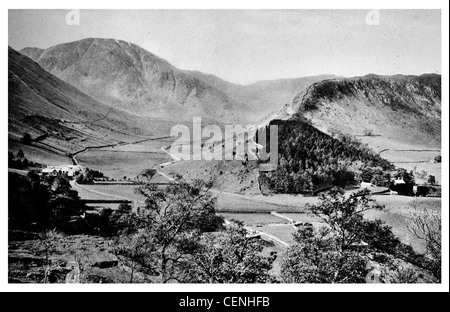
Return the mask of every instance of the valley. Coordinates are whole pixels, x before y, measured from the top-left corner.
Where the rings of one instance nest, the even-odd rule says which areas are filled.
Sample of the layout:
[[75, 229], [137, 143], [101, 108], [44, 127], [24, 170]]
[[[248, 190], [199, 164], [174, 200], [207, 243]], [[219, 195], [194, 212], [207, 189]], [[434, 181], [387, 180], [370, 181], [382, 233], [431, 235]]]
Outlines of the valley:
[[[227, 221], [236, 220], [243, 223], [248, 232], [262, 238], [267, 244], [264, 253], [275, 251], [281, 256], [294, 242], [293, 235], [301, 224], [323, 225], [323, 221], [311, 213], [309, 206], [321, 202], [314, 192], [339, 187], [346, 197], [365, 188], [360, 183], [371, 181], [356, 180], [368, 166], [393, 175], [399, 167], [413, 173], [417, 184], [426, 186], [430, 175], [435, 176], [437, 188], [442, 182], [441, 163], [433, 161], [441, 154], [441, 122], [440, 75], [404, 76], [369, 76], [346, 78], [329, 75], [259, 82], [246, 86], [229, 83], [217, 77], [194, 71], [183, 71], [136, 45], [123, 41], [91, 38], [60, 45], [43, 50], [28, 48], [18, 52], [9, 48], [9, 151], [16, 155], [22, 150], [28, 160], [44, 166], [61, 165], [81, 165], [84, 173], [88, 168], [102, 173], [107, 181], [82, 184], [72, 179], [69, 184], [82, 200], [102, 201], [106, 204], [87, 204], [91, 210], [118, 210], [119, 204], [106, 203], [112, 200], [125, 200], [133, 203], [134, 210], [145, 205], [145, 198], [134, 190], [145, 182], [164, 187], [178, 175], [190, 183], [198, 179], [215, 181], [210, 193], [216, 198], [215, 212]], [[268, 174], [276, 188], [261, 184], [261, 175], [254, 151], [249, 160], [205, 160], [179, 161], [168, 151], [177, 138], [169, 135], [171, 127], [179, 123], [190, 127], [191, 117], [201, 116], [206, 124], [217, 124], [220, 128], [227, 124], [243, 123], [250, 134], [245, 143], [255, 147], [255, 131], [276, 121], [282, 127], [290, 124], [279, 143], [282, 160], [276, 171]], [[371, 198], [386, 208], [382, 211], [364, 211], [364, 219], [384, 221], [401, 242], [410, 246], [422, 255], [426, 250], [424, 242], [410, 235], [407, 225], [412, 207], [416, 205], [441, 213], [441, 197], [418, 197], [389, 194], [389, 184], [370, 186]], [[338, 185], [331, 177], [338, 168], [348, 170], [354, 177]], [[143, 170], [156, 170], [150, 179], [142, 180]], [[274, 264], [274, 272], [279, 275], [281, 263], [279, 258]], [[290, 180], [295, 183], [301, 180], [303, 184], [294, 188], [284, 181]], [[31, 142], [24, 143], [24, 134], [30, 134]], [[21, 170], [20, 175], [26, 175], [27, 170]]]

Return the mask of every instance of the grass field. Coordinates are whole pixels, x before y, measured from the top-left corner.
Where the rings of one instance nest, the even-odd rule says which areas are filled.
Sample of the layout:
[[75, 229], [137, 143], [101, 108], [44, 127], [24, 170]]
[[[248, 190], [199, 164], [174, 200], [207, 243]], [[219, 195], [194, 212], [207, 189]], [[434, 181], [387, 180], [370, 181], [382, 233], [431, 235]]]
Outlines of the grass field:
[[[144, 197], [139, 195], [135, 193], [136, 185], [94, 185], [91, 184], [87, 185], [82, 185], [77, 189], [82, 188], [84, 189], [81, 194], [92, 198], [87, 198], [85, 199], [112, 199], [107, 197], [100, 195], [95, 195], [99, 193], [110, 194], [114, 196], [126, 198], [132, 201], [136, 200], [140, 201], [144, 201], [145, 199]], [[98, 198], [95, 198], [95, 196], [98, 196]], [[82, 195], [81, 198], [84, 198]]]
[[72, 164], [71, 160], [67, 157], [63, 155], [57, 154], [47, 150], [33, 146], [25, 145], [21, 144], [21, 143], [10, 140], [9, 143], [8, 150], [15, 154], [21, 149], [22, 149], [24, 153], [26, 158], [30, 161], [45, 165], [70, 165]]
[[149, 169], [156, 165], [170, 160], [170, 157], [162, 151], [157, 152], [139, 153], [129, 153], [123, 152], [95, 150], [96, 151], [88, 151], [77, 156], [77, 158], [82, 165], [92, 169], [100, 171], [110, 178], [121, 179], [125, 176], [133, 179], [145, 169]]

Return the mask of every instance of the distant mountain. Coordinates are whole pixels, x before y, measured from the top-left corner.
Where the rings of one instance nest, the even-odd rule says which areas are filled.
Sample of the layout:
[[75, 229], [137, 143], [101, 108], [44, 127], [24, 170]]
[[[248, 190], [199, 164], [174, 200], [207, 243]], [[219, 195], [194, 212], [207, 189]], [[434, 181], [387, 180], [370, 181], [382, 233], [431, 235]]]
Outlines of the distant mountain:
[[306, 117], [317, 128], [328, 133], [339, 132], [368, 137], [381, 136], [386, 144], [389, 141], [412, 146], [420, 146], [440, 148], [441, 136], [441, 76], [436, 74], [426, 74], [419, 76], [378, 76], [373, 74], [361, 77], [328, 79], [316, 83], [297, 95], [279, 111], [267, 119], [287, 119], [300, 116]]
[[312, 84], [325, 79], [335, 78], [337, 76], [331, 75], [322, 75], [292, 79], [269, 80], [257, 82], [249, 85], [243, 85], [235, 84], [225, 81], [218, 77], [213, 75], [207, 74], [197, 71], [188, 71], [189, 74], [206, 82], [217, 89], [222, 91], [235, 101], [240, 103], [247, 120], [257, 121], [264, 117], [270, 113], [279, 109], [283, 105], [294, 97], [299, 92], [304, 90]]
[[27, 48], [19, 51], [35, 61], [52, 74], [108, 105], [137, 115], [176, 120], [189, 120], [195, 115], [225, 123], [232, 122], [254, 122], [278, 109], [296, 94], [312, 84], [323, 79], [335, 77], [330, 75], [291, 79], [265, 81], [245, 86], [228, 82], [215, 76], [196, 71], [180, 70], [164, 60], [136, 45], [122, 40], [90, 38], [74, 42], [61, 44], [47, 49]]
[[177, 69], [166, 61], [132, 43], [111, 39], [98, 39], [90, 38], [82, 40], [58, 45], [42, 51], [31, 48], [22, 49], [21, 53], [27, 55], [49, 72], [91, 96], [111, 106], [134, 114], [159, 118], [166, 118], [176, 120], [188, 120], [193, 116], [200, 116], [226, 122], [239, 120], [239, 115], [232, 112], [240, 107], [223, 92], [181, 70]]
[[44, 70], [36, 63], [29, 58], [11, 48], [8, 48], [8, 86], [9, 90], [8, 107], [8, 131], [13, 138], [20, 138], [24, 133], [28, 133], [34, 138], [45, 135], [45, 142], [63, 151], [70, 152], [91, 145], [110, 143], [126, 139], [134, 135], [149, 135], [153, 134], [149, 129], [147, 120], [140, 118], [112, 108], [96, 100]]
[[39, 59], [42, 54], [45, 50], [43, 49], [32, 47], [29, 47], [22, 49], [20, 52], [35, 61]]

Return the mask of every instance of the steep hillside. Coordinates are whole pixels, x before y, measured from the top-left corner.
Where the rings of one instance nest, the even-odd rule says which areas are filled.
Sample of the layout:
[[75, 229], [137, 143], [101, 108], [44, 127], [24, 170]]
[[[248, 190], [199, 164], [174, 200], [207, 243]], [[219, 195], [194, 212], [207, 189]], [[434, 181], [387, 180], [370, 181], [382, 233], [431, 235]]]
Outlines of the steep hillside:
[[70, 152], [80, 149], [86, 146], [131, 140], [137, 135], [149, 135], [156, 134], [149, 130], [149, 121], [111, 108], [85, 94], [69, 84], [57, 78], [43, 69], [29, 58], [9, 47], [8, 61], [9, 65], [8, 72], [8, 86], [9, 90], [8, 105], [8, 128], [10, 139], [17, 141], [25, 133], [29, 133], [32, 138], [42, 137], [37, 144], [53, 151]]
[[40, 53], [35, 49], [28, 48], [20, 51], [33, 59], [49, 72], [79, 89], [89, 95], [111, 106], [134, 114], [176, 120], [188, 120], [193, 116], [200, 116], [227, 122], [239, 120], [239, 116], [232, 113], [238, 106], [227, 95], [208, 84], [176, 68], [164, 60], [132, 43], [111, 39], [98, 39], [90, 38], [79, 41], [57, 45]]
[[[362, 137], [367, 144], [377, 143], [372, 147], [379, 150], [395, 147], [399, 149], [415, 147], [434, 148], [440, 148], [441, 132], [441, 75], [431, 74], [418, 76], [385, 76], [369, 75], [362, 77], [329, 79], [316, 83], [297, 95], [272, 118], [288, 119], [292, 117], [302, 116], [311, 121], [314, 126], [327, 133], [341, 132]], [[374, 141], [379, 136], [380, 140]]]

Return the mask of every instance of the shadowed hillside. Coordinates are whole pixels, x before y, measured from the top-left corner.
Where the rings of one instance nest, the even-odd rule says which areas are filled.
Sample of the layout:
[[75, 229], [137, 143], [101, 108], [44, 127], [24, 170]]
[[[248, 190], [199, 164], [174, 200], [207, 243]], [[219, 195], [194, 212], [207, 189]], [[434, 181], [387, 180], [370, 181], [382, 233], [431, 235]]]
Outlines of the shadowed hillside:
[[54, 147], [61, 152], [70, 152], [91, 145], [96, 145], [129, 140], [136, 135], [152, 135], [148, 121], [114, 109], [94, 99], [44, 70], [36, 63], [9, 47], [8, 86], [9, 90], [8, 107], [8, 116], [9, 134], [11, 139], [17, 140], [26, 133], [30, 134], [32, 138], [43, 137], [38, 143], [42, 145], [47, 144], [46, 148]]

